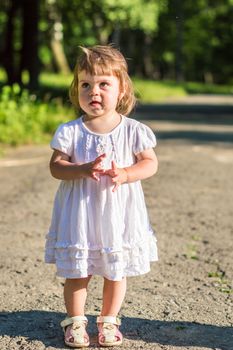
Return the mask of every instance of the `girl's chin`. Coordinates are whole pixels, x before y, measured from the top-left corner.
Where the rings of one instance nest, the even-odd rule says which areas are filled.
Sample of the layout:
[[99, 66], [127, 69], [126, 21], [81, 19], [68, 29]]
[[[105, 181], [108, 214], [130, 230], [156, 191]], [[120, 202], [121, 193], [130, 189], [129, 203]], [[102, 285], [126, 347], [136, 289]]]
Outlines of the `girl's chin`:
[[104, 109], [103, 108], [101, 105], [97, 105], [95, 106], [88, 106], [90, 107], [86, 108], [86, 112], [88, 110], [90, 113], [94, 113], [98, 114], [103, 112]]
[[95, 118], [100, 117], [105, 113], [102, 111], [92, 111], [88, 110], [88, 112], [86, 109], [85, 114], [88, 118]]

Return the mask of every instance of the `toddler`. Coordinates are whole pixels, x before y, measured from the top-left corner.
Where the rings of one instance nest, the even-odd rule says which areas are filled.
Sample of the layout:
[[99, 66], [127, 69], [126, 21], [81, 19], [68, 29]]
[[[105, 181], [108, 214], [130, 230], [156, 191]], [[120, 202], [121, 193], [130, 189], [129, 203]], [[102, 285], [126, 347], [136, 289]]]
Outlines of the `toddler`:
[[150, 271], [150, 262], [157, 260], [156, 240], [149, 222], [140, 180], [146, 179], [157, 172], [157, 159], [153, 149], [156, 144], [156, 139], [151, 129], [142, 123], [127, 117], [135, 105], [135, 98], [131, 81], [127, 71], [127, 63], [120, 51], [110, 46], [96, 46], [88, 48], [83, 48], [74, 71], [74, 77], [70, 90], [70, 98], [74, 106], [82, 110], [82, 117], [59, 126], [51, 142], [53, 152], [50, 163], [51, 175], [61, 181], [55, 199], [51, 225], [46, 241], [45, 259], [47, 263], [56, 263], [58, 276], [65, 278], [64, 297], [68, 317], [60, 323], [64, 331], [64, 343], [72, 347], [88, 347], [89, 338], [86, 328], [85, 305], [88, 283], [93, 275], [101, 275], [104, 279], [102, 311], [97, 318], [98, 341], [101, 346], [113, 346], [122, 344], [123, 336], [119, 329], [120, 323], [118, 316], [126, 291], [126, 277], [144, 274]]

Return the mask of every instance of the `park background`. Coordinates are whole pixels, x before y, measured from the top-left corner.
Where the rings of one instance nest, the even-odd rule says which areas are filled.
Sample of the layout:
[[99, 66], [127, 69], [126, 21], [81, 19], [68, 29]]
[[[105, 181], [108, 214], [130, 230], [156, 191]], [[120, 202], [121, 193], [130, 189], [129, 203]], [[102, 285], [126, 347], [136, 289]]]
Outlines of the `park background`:
[[233, 95], [233, 51], [232, 47], [233, 27], [233, 0], [199, 0], [195, 1], [169, 0], [101, 0], [97, 1], [91, 0], [2, 0], [0, 6], [0, 143], [13, 145], [18, 144], [47, 142], [58, 124], [75, 116], [75, 112], [70, 107], [68, 89], [72, 80], [72, 72], [79, 52], [78, 46], [114, 43], [128, 59], [129, 71], [134, 83], [139, 103], [166, 103], [196, 94], [210, 94]]

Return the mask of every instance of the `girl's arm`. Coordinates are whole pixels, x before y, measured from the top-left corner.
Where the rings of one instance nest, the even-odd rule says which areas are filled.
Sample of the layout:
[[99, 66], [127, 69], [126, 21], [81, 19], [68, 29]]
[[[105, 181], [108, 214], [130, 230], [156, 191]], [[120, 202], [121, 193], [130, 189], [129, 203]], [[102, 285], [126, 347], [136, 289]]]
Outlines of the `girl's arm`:
[[99, 182], [98, 174], [102, 174], [104, 171], [101, 163], [103, 159], [107, 155], [103, 154], [96, 158], [93, 162], [82, 164], [74, 163], [70, 162], [70, 157], [66, 154], [58, 150], [54, 150], [50, 162], [50, 170], [53, 177], [60, 180], [72, 180], [89, 177]]
[[127, 173], [127, 181], [128, 183], [133, 182], [140, 180], [142, 180], [150, 177], [156, 173], [158, 169], [158, 161], [155, 153], [153, 149], [149, 149], [139, 153], [136, 155], [137, 161], [135, 164], [129, 167], [124, 168], [124, 169]]
[[158, 168], [158, 161], [153, 149], [149, 149], [144, 151], [136, 154], [137, 162], [131, 166], [124, 168], [118, 168], [114, 160], [112, 163], [112, 169], [107, 170], [105, 173], [111, 176], [114, 184], [113, 192], [115, 192], [119, 186], [123, 183], [129, 183], [145, 179], [150, 177], [156, 173]]

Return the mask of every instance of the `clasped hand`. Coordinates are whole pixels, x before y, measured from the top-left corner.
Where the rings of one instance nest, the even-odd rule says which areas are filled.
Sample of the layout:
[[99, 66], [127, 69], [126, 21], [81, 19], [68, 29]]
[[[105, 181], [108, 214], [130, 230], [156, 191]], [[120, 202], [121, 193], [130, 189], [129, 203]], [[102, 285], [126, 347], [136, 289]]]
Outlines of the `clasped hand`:
[[106, 154], [101, 154], [103, 155], [98, 156], [94, 161], [86, 164], [86, 168], [88, 175], [89, 176], [93, 179], [97, 181], [99, 181], [99, 176], [102, 175], [107, 175], [111, 177], [112, 178], [112, 182], [114, 185], [112, 191], [115, 192], [121, 184], [127, 182], [127, 171], [123, 168], [118, 168], [116, 163], [113, 160], [111, 164], [113, 166], [109, 169], [103, 169], [102, 165], [102, 161], [106, 156]]

